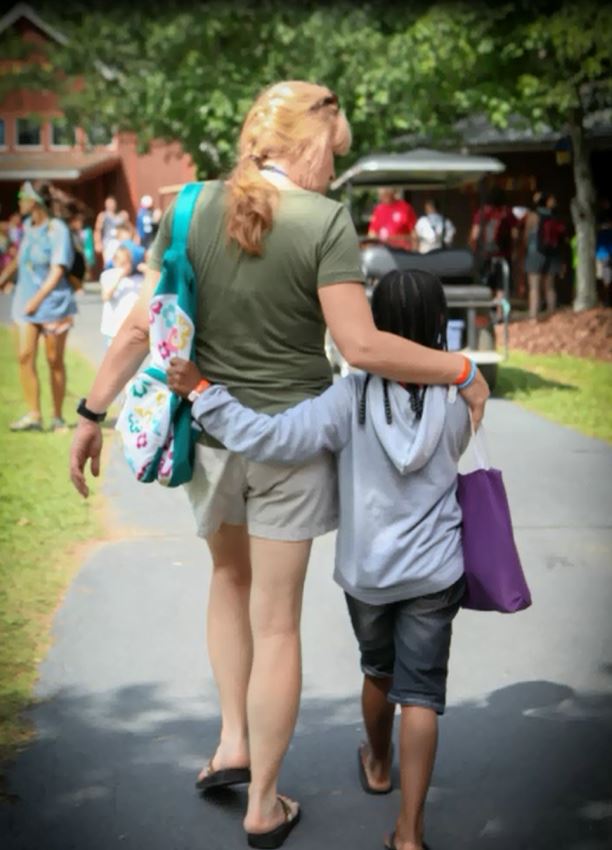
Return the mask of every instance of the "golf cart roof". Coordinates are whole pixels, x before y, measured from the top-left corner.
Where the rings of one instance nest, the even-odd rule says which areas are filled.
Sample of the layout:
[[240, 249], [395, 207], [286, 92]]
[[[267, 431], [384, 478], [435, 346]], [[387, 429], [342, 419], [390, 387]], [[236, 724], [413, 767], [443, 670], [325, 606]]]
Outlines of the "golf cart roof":
[[474, 156], [419, 148], [405, 153], [374, 154], [363, 157], [331, 184], [331, 189], [336, 190], [344, 186], [369, 187], [394, 186], [415, 189], [431, 189], [458, 186], [477, 181], [487, 174], [505, 171], [505, 165], [496, 158], [485, 156]]

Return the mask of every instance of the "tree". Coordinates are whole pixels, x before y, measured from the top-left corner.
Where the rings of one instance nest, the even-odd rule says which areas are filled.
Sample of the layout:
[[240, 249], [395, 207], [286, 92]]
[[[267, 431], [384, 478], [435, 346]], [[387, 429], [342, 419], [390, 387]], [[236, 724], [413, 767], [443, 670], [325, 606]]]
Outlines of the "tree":
[[612, 7], [588, 0], [580, 4], [574, 2], [529, 4], [507, 6], [492, 35], [492, 50], [487, 72], [491, 74], [488, 81], [480, 70], [481, 81], [475, 82], [472, 100], [473, 106], [482, 103], [497, 126], [505, 126], [512, 115], [521, 115], [532, 128], [544, 127], [570, 137], [575, 188], [571, 209], [577, 240], [577, 269], [574, 308], [581, 311], [597, 304], [595, 269], [595, 193], [589, 159], [588, 124], [597, 113], [612, 106], [612, 67], [610, 47], [612, 40]]

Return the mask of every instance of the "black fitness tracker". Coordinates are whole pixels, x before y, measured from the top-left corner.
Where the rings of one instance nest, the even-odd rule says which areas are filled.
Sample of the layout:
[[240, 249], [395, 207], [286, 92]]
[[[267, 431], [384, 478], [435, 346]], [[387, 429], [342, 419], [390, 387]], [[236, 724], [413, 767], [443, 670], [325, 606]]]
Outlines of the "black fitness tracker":
[[77, 413], [81, 416], [93, 422], [97, 423], [101, 423], [106, 417], [106, 412], [100, 413], [96, 413], [92, 411], [87, 407], [85, 398], [82, 398], [79, 403], [77, 409]]

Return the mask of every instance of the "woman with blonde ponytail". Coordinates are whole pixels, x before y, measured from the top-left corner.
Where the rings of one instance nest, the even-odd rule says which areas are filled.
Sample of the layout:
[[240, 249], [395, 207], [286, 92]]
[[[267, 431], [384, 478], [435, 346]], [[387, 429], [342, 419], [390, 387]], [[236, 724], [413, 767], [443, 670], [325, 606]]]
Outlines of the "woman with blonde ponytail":
[[[235, 168], [226, 181], [207, 181], [198, 199], [187, 246], [197, 278], [196, 364], [174, 359], [167, 374], [173, 391], [193, 398], [202, 376], [225, 384], [241, 402], [259, 411], [275, 413], [323, 392], [333, 379], [323, 348], [326, 324], [345, 358], [355, 367], [409, 384], [452, 383], [465, 370], [462, 356], [433, 350], [376, 329], [363, 287], [358, 239], [347, 208], [324, 196], [334, 175], [334, 156], [348, 152], [352, 134], [336, 95], [326, 87], [302, 81], [286, 81], [267, 88], [256, 98], [242, 126]], [[250, 781], [248, 805], [244, 825], [250, 847], [280, 847], [300, 817], [299, 803], [278, 794], [276, 780], [295, 727], [301, 688], [300, 620], [303, 584], [313, 538], [337, 527], [336, 470], [330, 455], [294, 466], [251, 463], [203, 434], [197, 446], [194, 477], [187, 487], [199, 534], [207, 540], [213, 563], [207, 622], [209, 655], [221, 701], [220, 742], [195, 783], [201, 791]], [[148, 352], [148, 302], [158, 279], [163, 254], [171, 239], [172, 207], [161, 221], [142, 297], [109, 349], [85, 404], [90, 410], [101, 414], [136, 371]], [[73, 443], [71, 469], [73, 484], [86, 497], [85, 466], [89, 460], [94, 474], [98, 474], [102, 434], [98, 424], [82, 418]], [[489, 391], [481, 377], [464, 393], [478, 423]]]

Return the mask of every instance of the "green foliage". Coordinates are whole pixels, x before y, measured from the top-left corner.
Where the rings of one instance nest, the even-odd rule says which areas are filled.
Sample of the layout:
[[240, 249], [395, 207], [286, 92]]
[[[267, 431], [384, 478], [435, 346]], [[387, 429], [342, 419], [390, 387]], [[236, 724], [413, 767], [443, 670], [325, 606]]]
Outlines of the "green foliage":
[[[0, 470], [0, 629], [0, 762], [8, 751], [8, 747], [24, 740], [27, 732], [18, 715], [28, 703], [38, 667], [48, 643], [49, 620], [78, 565], [70, 554], [77, 542], [91, 540], [100, 531], [94, 502], [84, 502], [72, 487], [68, 475], [68, 452], [72, 435], [59, 433], [10, 433], [7, 424], [23, 413], [22, 393], [19, 385], [15, 344], [6, 328], [0, 328], [0, 453], [3, 460]], [[67, 404], [73, 409], [85, 386], [90, 386], [93, 374], [91, 367], [81, 358], [69, 352], [67, 360], [70, 391]], [[40, 372], [44, 412], [50, 413], [48, 370], [45, 363]]]
[[[394, 138], [405, 135], [449, 142], [456, 138], [454, 127], [458, 119], [483, 110], [497, 126], [506, 126], [512, 115], [521, 114], [532, 127], [544, 122], [561, 132], [578, 107], [585, 112], [612, 99], [609, 46], [612, 41], [612, 7], [595, 2], [518, 2], [499, 5], [469, 2], [392, 4], [372, 1], [358, 4], [343, 0], [329, 4], [310, 0], [292, 4], [282, 0], [210, 0], [204, 3], [175, 6], [155, 0], [122, 7], [92, 1], [85, 12], [78, 0], [69, 0], [60, 7], [48, 0], [39, 11], [70, 39], [65, 49], [54, 45], [48, 54], [53, 68], [28, 68], [24, 73], [39, 84], [61, 88], [65, 110], [73, 122], [136, 130], [143, 147], [154, 137], [180, 139], [205, 176], [230, 168], [239, 127], [250, 102], [261, 88], [277, 80], [301, 78], [324, 82], [336, 90], [355, 130], [352, 158], [372, 149], [389, 148]], [[69, 79], [82, 76], [86, 84], [76, 92]], [[0, 87], [14, 86], [18, 80], [9, 72]]]

